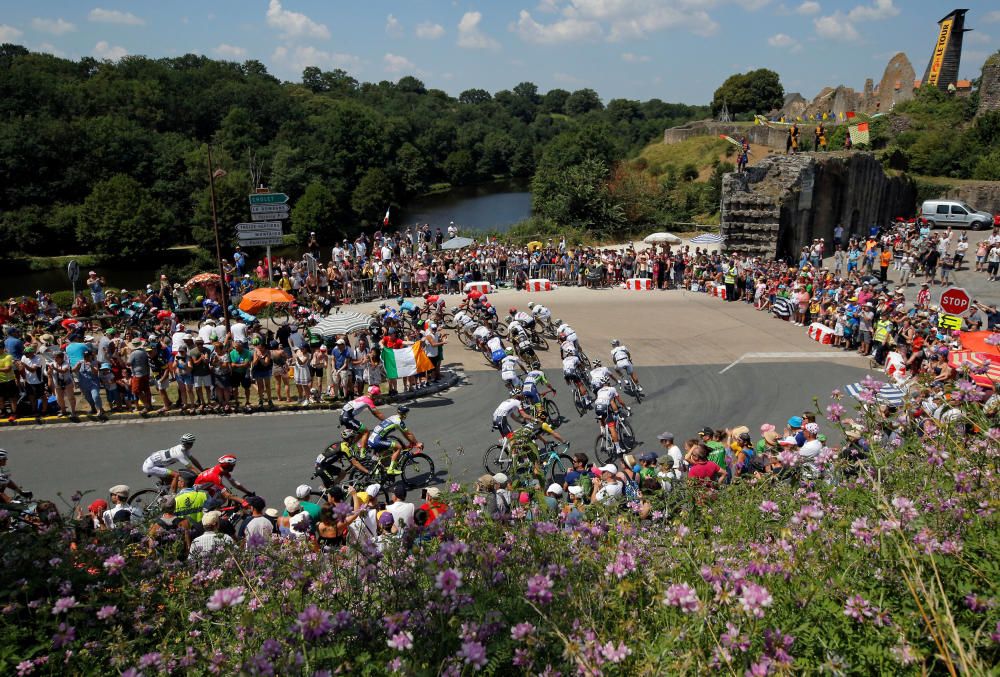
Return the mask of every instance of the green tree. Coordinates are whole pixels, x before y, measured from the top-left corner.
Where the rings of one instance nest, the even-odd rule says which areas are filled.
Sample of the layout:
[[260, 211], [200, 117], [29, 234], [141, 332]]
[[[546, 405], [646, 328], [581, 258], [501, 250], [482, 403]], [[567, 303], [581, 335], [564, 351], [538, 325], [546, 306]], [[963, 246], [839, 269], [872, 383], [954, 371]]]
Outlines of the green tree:
[[570, 92], [566, 90], [557, 88], [546, 93], [542, 99], [541, 104], [541, 111], [548, 114], [555, 113], [563, 113], [565, 108], [565, 101], [570, 97]]
[[467, 150], [459, 150], [449, 154], [445, 160], [443, 168], [450, 182], [454, 185], [464, 185], [472, 182], [476, 177], [476, 163], [471, 153]]
[[[232, 246], [236, 239], [235, 224], [249, 220], [249, 208], [248, 197], [253, 188], [248, 171], [237, 169], [228, 169], [226, 175], [215, 179], [215, 194], [216, 216], [219, 229], [221, 245], [225, 248]], [[192, 197], [195, 206], [192, 230], [192, 238], [195, 243], [208, 250], [214, 252], [215, 246], [215, 238], [213, 226], [211, 196], [206, 164], [202, 172], [201, 187], [196, 190]], [[232, 168], [232, 163], [220, 161], [215, 166], [222, 168]], [[200, 154], [205, 158], [203, 149]]]
[[713, 115], [717, 115], [725, 105], [731, 114], [754, 113], [765, 114], [784, 105], [784, 91], [777, 73], [768, 69], [758, 69], [742, 74], [735, 74], [726, 79], [722, 85], [715, 91], [711, 107]]
[[578, 116], [596, 110], [601, 110], [603, 107], [599, 95], [592, 89], [587, 88], [573, 92], [570, 96], [566, 98], [564, 105], [564, 111], [567, 115], [574, 116]]
[[466, 90], [460, 93], [458, 99], [459, 103], [466, 105], [478, 105], [492, 101], [492, 97], [490, 93], [483, 89], [474, 88]]
[[418, 194], [426, 190], [427, 186], [428, 165], [419, 149], [409, 142], [404, 142], [397, 152], [395, 165], [399, 176], [399, 180], [404, 192], [410, 195]]
[[352, 194], [351, 199], [351, 206], [354, 211], [361, 219], [373, 221], [380, 220], [386, 209], [394, 199], [392, 183], [387, 173], [382, 168], [374, 167], [367, 171]]
[[337, 203], [334, 195], [328, 188], [318, 181], [314, 181], [308, 185], [302, 197], [297, 200], [292, 210], [291, 226], [292, 232], [300, 243], [307, 243], [311, 232], [316, 232], [319, 242], [335, 242], [344, 233], [338, 226], [338, 219], [342, 217], [342, 210]]
[[93, 190], [83, 203], [78, 213], [77, 226], [77, 239], [90, 251], [101, 257], [120, 259], [136, 258], [164, 248], [171, 243], [171, 229], [167, 219], [167, 210], [146, 188], [133, 178], [119, 174], [96, 184]]
[[613, 201], [607, 186], [608, 166], [598, 158], [588, 157], [581, 162], [562, 170], [540, 167], [532, 181], [532, 207], [535, 214], [560, 224], [587, 229], [600, 236], [606, 236], [618, 233], [625, 221], [622, 207]]

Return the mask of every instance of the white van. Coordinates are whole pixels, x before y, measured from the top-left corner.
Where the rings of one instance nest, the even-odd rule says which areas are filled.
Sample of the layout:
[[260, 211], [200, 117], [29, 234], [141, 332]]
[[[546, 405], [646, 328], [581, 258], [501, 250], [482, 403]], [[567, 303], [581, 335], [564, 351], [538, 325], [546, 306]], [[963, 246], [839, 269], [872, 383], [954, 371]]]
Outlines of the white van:
[[928, 221], [932, 228], [941, 227], [968, 228], [974, 230], [986, 229], [993, 225], [993, 216], [989, 213], [975, 210], [966, 203], [954, 200], [941, 199], [924, 201], [920, 211], [920, 217]]

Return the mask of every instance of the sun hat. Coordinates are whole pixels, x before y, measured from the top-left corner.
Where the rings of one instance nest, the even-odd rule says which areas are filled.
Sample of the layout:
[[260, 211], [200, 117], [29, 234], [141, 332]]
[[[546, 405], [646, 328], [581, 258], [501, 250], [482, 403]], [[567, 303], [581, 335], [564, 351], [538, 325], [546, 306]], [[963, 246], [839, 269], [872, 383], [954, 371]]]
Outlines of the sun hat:
[[657, 438], [660, 441], [673, 441], [675, 438], [673, 433], [668, 431], [664, 431], [659, 434]]
[[493, 475], [493, 479], [497, 484], [502, 485], [506, 485], [509, 480], [508, 476], [505, 473], [499, 472]]
[[290, 513], [295, 513], [301, 509], [301, 505], [300, 501], [296, 498], [292, 496], [286, 496], [283, 501], [286, 511]]
[[310, 495], [312, 491], [312, 487], [306, 484], [302, 484], [297, 487], [295, 491], [295, 497], [301, 500], [307, 499]]
[[356, 495], [358, 499], [362, 504], [367, 504], [370, 499], [370, 495], [366, 492], [362, 491], [360, 492], [356, 492], [355, 496]]
[[381, 490], [381, 485], [377, 483], [374, 483], [369, 485], [365, 488], [364, 493], [368, 494], [371, 497], [377, 496]]
[[778, 441], [779, 437], [777, 432], [773, 430], [769, 430], [763, 434], [763, 439], [768, 446], [774, 446]]
[[553, 483], [547, 488], [546, 493], [553, 494], [560, 496], [563, 494], [563, 490], [560, 484]]
[[437, 487], [430, 487], [425, 490], [426, 498], [438, 498], [441, 493], [440, 489]]
[[202, 520], [202, 526], [210, 526], [217, 525], [222, 515], [221, 511], [214, 510], [208, 512], [203, 515]]
[[761, 424], [760, 431], [762, 435], [768, 432], [775, 431], [775, 426], [769, 423]]
[[572, 485], [574, 486], [570, 486], [568, 490], [571, 495], [576, 496], [582, 496], [584, 492], [584, 488], [576, 485]]
[[109, 494], [114, 495], [128, 495], [130, 492], [130, 488], [128, 485], [121, 484], [112, 486], [109, 490]]
[[277, 509], [272, 507], [273, 508], [266, 508], [263, 512], [264, 515], [270, 518], [279, 518], [279, 513]]

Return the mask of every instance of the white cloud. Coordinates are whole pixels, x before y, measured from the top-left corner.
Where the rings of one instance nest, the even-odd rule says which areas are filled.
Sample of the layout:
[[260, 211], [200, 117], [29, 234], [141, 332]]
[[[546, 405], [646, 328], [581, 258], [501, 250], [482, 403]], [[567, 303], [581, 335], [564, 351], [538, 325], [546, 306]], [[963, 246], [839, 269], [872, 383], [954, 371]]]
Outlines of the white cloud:
[[325, 39], [330, 38], [330, 31], [325, 25], [314, 21], [304, 14], [286, 10], [282, 6], [280, 0], [270, 0], [266, 16], [266, 21], [268, 25], [281, 31], [280, 37], [287, 38], [311, 37]]
[[444, 27], [439, 24], [427, 21], [417, 24], [415, 31], [415, 36], [421, 39], [432, 40], [441, 38], [445, 33]]
[[112, 46], [106, 41], [102, 40], [96, 44], [93, 51], [93, 55], [99, 59], [106, 60], [117, 61], [128, 54], [127, 50], [120, 46]]
[[518, 22], [510, 27], [519, 35], [522, 40], [538, 44], [556, 44], [596, 38], [601, 35], [601, 27], [596, 21], [579, 19], [570, 17], [545, 25], [535, 21], [527, 10], [521, 10]]
[[23, 33], [17, 28], [4, 24], [0, 24], [0, 43], [11, 42], [19, 38]]
[[645, 55], [638, 55], [631, 52], [625, 52], [621, 54], [621, 59], [626, 62], [631, 63], [644, 63], [650, 61], [650, 57]]
[[799, 43], [795, 39], [788, 35], [783, 33], [778, 33], [770, 37], [769, 37], [767, 41], [770, 46], [778, 48], [785, 48], [794, 46]]
[[833, 15], [821, 17], [813, 20], [817, 35], [823, 38], [844, 41], [853, 41], [858, 40], [860, 36], [852, 23], [842, 14], [838, 12]]
[[405, 57], [390, 53], [386, 53], [383, 57], [383, 67], [386, 72], [391, 73], [412, 72], [416, 70], [415, 64]]
[[1000, 10], [993, 10], [984, 15], [983, 21], [989, 23], [995, 23], [1000, 22]]
[[853, 8], [848, 14], [848, 19], [853, 22], [869, 20], [880, 20], [892, 17], [899, 14], [899, 9], [895, 7], [892, 0], [875, 0], [874, 4], [870, 6], [859, 5]]
[[404, 33], [404, 29], [401, 23], [393, 14], [389, 14], [386, 21], [385, 30], [386, 34], [395, 38], [402, 37]]
[[32, 19], [32, 27], [37, 31], [48, 33], [54, 35], [62, 35], [76, 30], [76, 25], [61, 18], [54, 19], [36, 18]]
[[806, 0], [796, 8], [795, 13], [802, 15], [813, 15], [819, 13], [821, 9], [820, 3], [813, 0]]
[[537, 11], [545, 13], [556, 13], [559, 9], [559, 4], [560, 0], [541, 0], [536, 8]]
[[108, 10], [100, 8], [91, 9], [87, 19], [92, 22], [117, 24], [126, 25], [145, 25], [145, 20], [129, 12], [124, 12], [117, 10]]
[[[719, 4], [722, 0], [567, 0], [566, 6], [562, 8], [562, 15], [567, 19], [576, 19], [580, 21], [596, 21], [602, 25], [609, 41], [646, 38], [653, 33], [672, 28], [681, 28], [702, 36], [713, 35], [720, 27], [705, 10]], [[768, 3], [764, 0], [725, 0], [740, 5], [749, 10], [758, 9]]]
[[752, 12], [757, 11], [770, 4], [771, 0], [736, 0], [737, 3], [746, 10]]
[[553, 78], [557, 83], [574, 86], [583, 84], [585, 82], [578, 77], [562, 72], [553, 73]]
[[458, 46], [465, 48], [478, 49], [497, 49], [501, 46], [495, 39], [485, 34], [480, 30], [479, 25], [483, 15], [479, 12], [466, 12], [462, 17], [458, 25]]
[[42, 43], [37, 46], [36, 51], [51, 54], [57, 57], [65, 57], [66, 53], [60, 50], [50, 43]]
[[361, 59], [354, 55], [343, 53], [332, 53], [317, 49], [311, 46], [301, 46], [290, 48], [283, 46], [278, 46], [272, 54], [272, 60], [278, 65], [288, 70], [301, 73], [307, 66], [314, 66], [322, 68], [340, 68], [354, 72], [360, 69]]
[[223, 43], [215, 47], [213, 51], [220, 56], [230, 58], [244, 58], [248, 53], [246, 49], [238, 46]]

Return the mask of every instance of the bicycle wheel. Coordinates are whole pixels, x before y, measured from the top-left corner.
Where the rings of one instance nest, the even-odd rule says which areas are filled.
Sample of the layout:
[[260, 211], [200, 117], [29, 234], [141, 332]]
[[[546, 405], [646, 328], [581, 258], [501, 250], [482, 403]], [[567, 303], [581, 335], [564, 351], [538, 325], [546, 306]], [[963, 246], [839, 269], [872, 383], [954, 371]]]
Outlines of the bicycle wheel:
[[532, 343], [535, 348], [539, 350], [549, 350], [549, 344], [546, 338], [542, 334], [538, 333], [534, 333], [532, 336]]
[[491, 475], [500, 472], [508, 473], [512, 465], [512, 457], [509, 450], [504, 449], [498, 444], [494, 444], [485, 451], [483, 463], [484, 469]]
[[454, 329], [455, 327], [453, 314], [449, 310], [442, 315], [442, 322], [444, 326], [450, 329]]
[[571, 457], [565, 454], [559, 454], [555, 456], [551, 456], [548, 465], [548, 475], [550, 484], [555, 483], [561, 485], [563, 484], [567, 473], [573, 468]]
[[504, 323], [498, 321], [494, 330], [497, 335], [505, 339], [508, 336], [509, 332], [508, 326]]
[[581, 363], [588, 373], [590, 371], [594, 368], [589, 358], [586, 353], [581, 350], [578, 355]]
[[595, 441], [595, 456], [601, 464], [605, 464], [610, 463], [615, 461], [617, 456], [615, 452], [614, 445], [609, 434], [599, 434]]
[[630, 451], [635, 448], [636, 442], [634, 432], [629, 424], [624, 420], [620, 420], [618, 424], [619, 442], [622, 448]]
[[423, 453], [409, 456], [404, 462], [401, 468], [401, 475], [403, 483], [410, 489], [422, 488], [431, 484], [435, 479], [435, 467], [432, 459]]
[[554, 428], [558, 428], [562, 422], [561, 414], [557, 405], [553, 400], [547, 398], [543, 401], [546, 414], [549, 422]]
[[128, 505], [138, 509], [146, 516], [158, 509], [157, 500], [160, 495], [159, 491], [155, 489], [145, 489], [132, 494], [127, 500]]
[[574, 406], [580, 417], [584, 416], [587, 410], [587, 408], [578, 390], [574, 387], [573, 397], [574, 401]]

